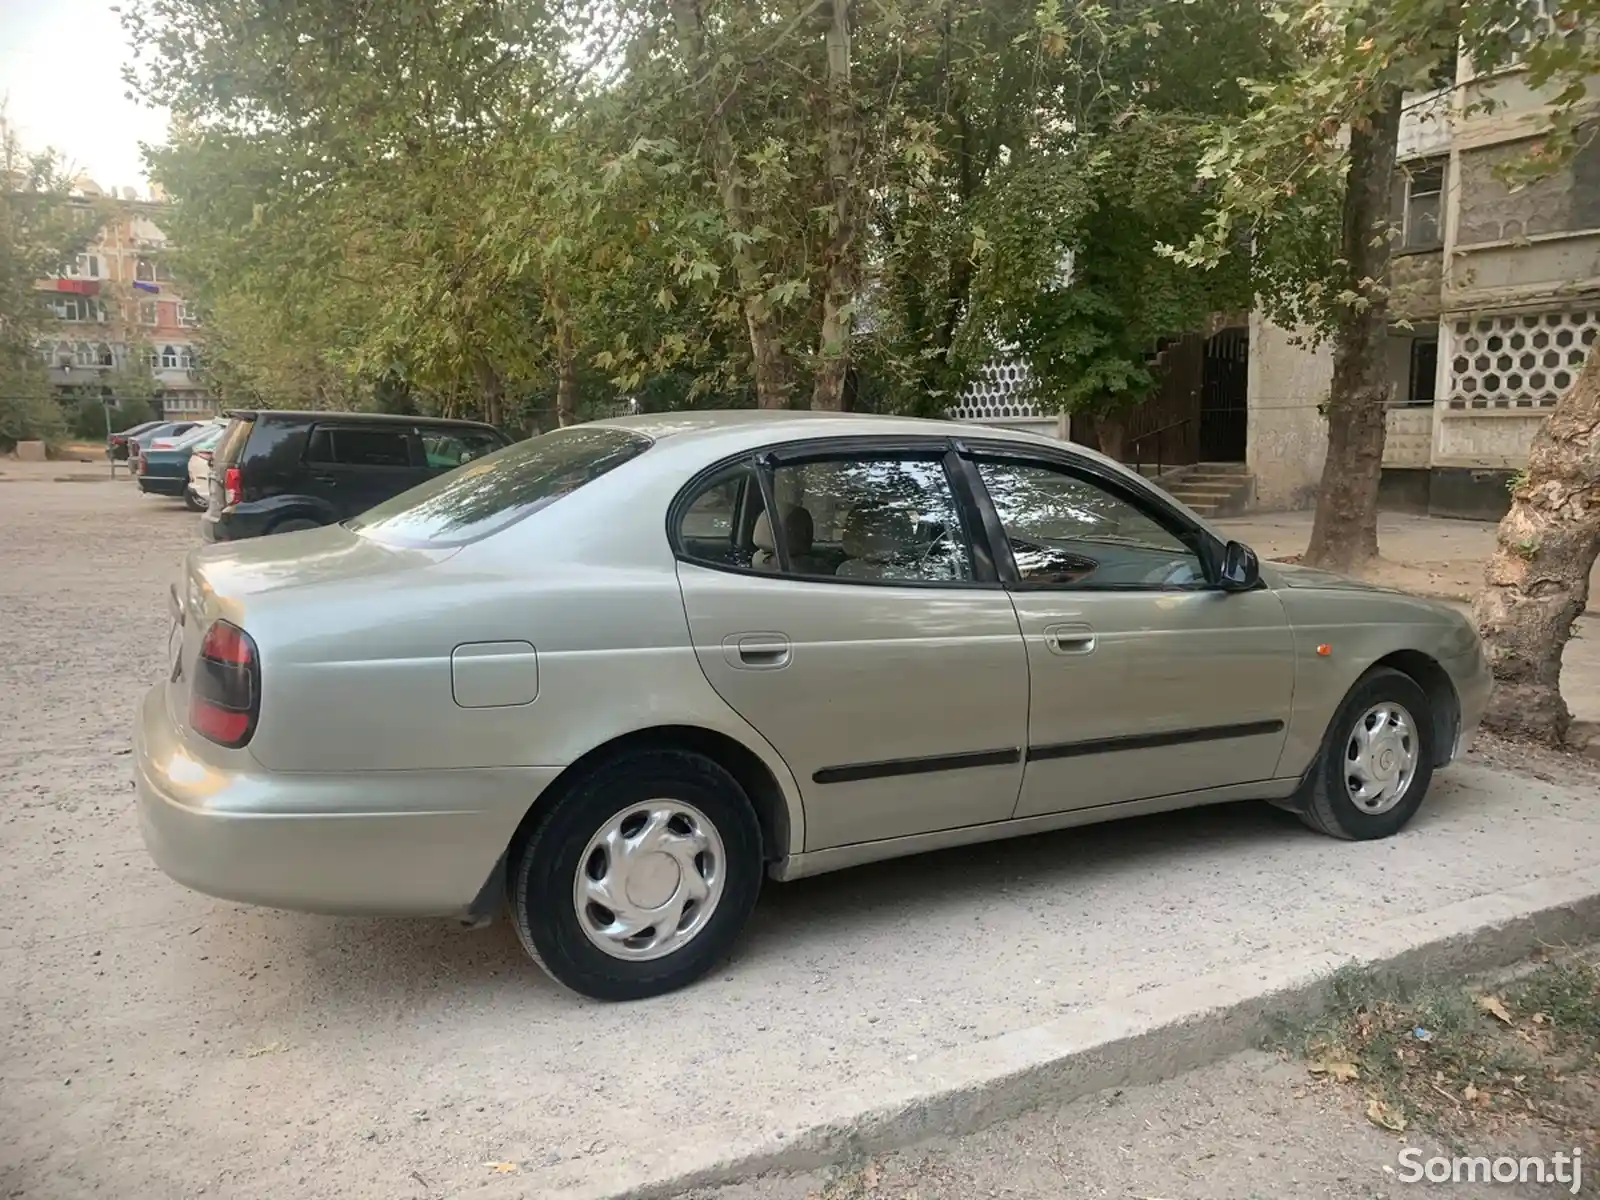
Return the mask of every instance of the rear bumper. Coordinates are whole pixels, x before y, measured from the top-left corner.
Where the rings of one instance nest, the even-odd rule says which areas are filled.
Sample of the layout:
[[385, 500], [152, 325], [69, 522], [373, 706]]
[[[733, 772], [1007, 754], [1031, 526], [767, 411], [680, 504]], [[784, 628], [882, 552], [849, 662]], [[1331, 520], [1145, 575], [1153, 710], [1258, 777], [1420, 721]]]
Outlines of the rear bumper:
[[243, 540], [264, 535], [271, 520], [279, 514], [264, 514], [235, 510], [226, 510], [215, 516], [208, 512], [202, 516], [201, 530], [203, 541], [214, 542]]
[[243, 770], [222, 770], [189, 754], [167, 713], [164, 683], [145, 695], [135, 729], [134, 768], [140, 829], [150, 855], [169, 877], [195, 890], [225, 899], [283, 909], [332, 914], [455, 916], [467, 914], [490, 879], [522, 816], [558, 773], [558, 768], [515, 768], [427, 772], [391, 771], [327, 775], [269, 772], [253, 764]]
[[139, 475], [136, 479], [141, 492], [166, 496], [182, 496], [187, 486], [186, 477]]

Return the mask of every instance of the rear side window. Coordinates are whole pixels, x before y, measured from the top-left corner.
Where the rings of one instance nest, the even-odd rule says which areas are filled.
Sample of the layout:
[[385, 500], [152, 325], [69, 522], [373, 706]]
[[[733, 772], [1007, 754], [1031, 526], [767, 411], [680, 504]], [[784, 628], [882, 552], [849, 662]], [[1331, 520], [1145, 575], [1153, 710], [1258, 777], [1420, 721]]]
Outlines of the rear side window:
[[214, 460], [219, 467], [234, 464], [242, 460], [244, 448], [254, 426], [254, 419], [234, 418], [226, 428], [214, 454]]
[[308, 462], [318, 464], [365, 467], [408, 467], [412, 465], [409, 441], [405, 430], [368, 428], [319, 426], [313, 429], [308, 440], [306, 456]]
[[652, 445], [649, 439], [627, 430], [595, 426], [563, 429], [520, 442], [407, 491], [346, 522], [349, 528], [381, 541], [410, 545], [459, 545], [484, 537], [542, 508], [638, 456]]
[[439, 429], [424, 426], [420, 431], [427, 466], [434, 471], [452, 470], [467, 462], [482, 458], [506, 445], [505, 438], [489, 431], [464, 427]]

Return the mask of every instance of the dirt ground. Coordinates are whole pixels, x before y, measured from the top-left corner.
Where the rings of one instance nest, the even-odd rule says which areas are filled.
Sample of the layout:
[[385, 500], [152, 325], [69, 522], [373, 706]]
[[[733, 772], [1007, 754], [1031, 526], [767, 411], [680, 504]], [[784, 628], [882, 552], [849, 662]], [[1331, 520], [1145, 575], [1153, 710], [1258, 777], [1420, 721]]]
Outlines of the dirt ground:
[[[1597, 775], [1584, 763], [1488, 748], [1477, 771], [1446, 782], [1415, 830], [1369, 853], [1313, 836], [1266, 806], [1239, 806], [935, 856], [771, 890], [729, 972], [646, 1008], [582, 1003], [543, 981], [503, 926], [468, 936], [448, 923], [326, 920], [245, 908], [185, 892], [150, 864], [133, 820], [127, 752], [134, 702], [164, 666], [165, 589], [181, 553], [195, 543], [195, 519], [174, 502], [141, 497], [101, 464], [0, 464], [0, 1196], [38, 1200], [219, 1195], [301, 1200], [553, 1195], [644, 1138], [695, 1138], [771, 1118], [761, 1105], [842, 1080], [858, 1088], [920, 1053], [989, 1038], [1196, 971], [1242, 964], [1355, 922], [1381, 921], [1505, 888], [1511, 880], [1600, 862], [1600, 820], [1588, 811]], [[913, 1153], [880, 1166], [894, 1200], [1012, 1195], [1194, 1198], [1363, 1197], [1382, 1186], [1395, 1143], [1312, 1088], [1299, 1068], [1246, 1059], [1151, 1089], [1082, 1101], [964, 1141], [990, 1155], [923, 1168]], [[906, 936], [908, 916], [940, 933], [940, 953]], [[1003, 1184], [993, 1157], [1032, 1164], [1035, 1174]], [[1267, 1158], [1278, 1174], [1252, 1183]]]

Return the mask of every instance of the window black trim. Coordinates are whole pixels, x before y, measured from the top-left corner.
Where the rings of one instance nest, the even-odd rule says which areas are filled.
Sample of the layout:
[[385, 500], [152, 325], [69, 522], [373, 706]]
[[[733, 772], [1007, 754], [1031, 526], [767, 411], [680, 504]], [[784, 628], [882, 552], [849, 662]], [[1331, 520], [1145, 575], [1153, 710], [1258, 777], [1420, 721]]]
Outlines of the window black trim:
[[1275, 719], [1227, 725], [1184, 729], [1150, 734], [1121, 735], [1074, 742], [1028, 746], [1025, 759], [1030, 762], [1087, 756], [1104, 753], [1157, 748], [1264, 735], [1281, 732], [1286, 728], [1284, 721]]
[[[666, 532], [675, 560], [708, 570], [789, 582], [884, 588], [994, 590], [1003, 586], [991, 549], [979, 546], [978, 535], [988, 533], [979, 507], [970, 513], [965, 504], [977, 501], [965, 493], [950, 464], [956, 442], [949, 436], [844, 435], [771, 444], [733, 453], [697, 471], [677, 493], [667, 510]], [[781, 574], [703, 560], [685, 552], [681, 532], [684, 515], [709, 482], [729, 468], [747, 462], [759, 480], [780, 467], [847, 457], [870, 456], [913, 459], [941, 464], [963, 527], [963, 535], [972, 560], [974, 578], [970, 580], [908, 580], [843, 578], [832, 576], [787, 573], [787, 551], [781, 526], [774, 525], [774, 541], [779, 550]], [[764, 504], [776, 501], [766, 490], [774, 485], [770, 478], [761, 484]]]
[[[967, 442], [962, 453], [971, 465], [971, 479], [980, 507], [985, 510], [985, 529], [991, 539], [993, 556], [1002, 569], [1000, 577], [1008, 589], [1023, 591], [1166, 593], [1221, 590], [1219, 572], [1220, 544], [1214, 536], [1159, 497], [1148, 485], [1141, 487], [1085, 458], [1043, 447], [1021, 447], [1014, 443], [977, 440]], [[1178, 538], [1200, 561], [1206, 584], [1171, 588], [1164, 585], [1112, 585], [1092, 586], [1025, 581], [1020, 578], [1001, 519], [977, 466], [984, 462], [1003, 463], [1056, 471], [1100, 487], [1126, 502]]]
[[945, 755], [885, 760], [820, 768], [812, 775], [813, 783], [824, 784], [863, 781], [983, 767], [1017, 764], [1023, 758], [1020, 748], [1012, 748], [964, 752]]

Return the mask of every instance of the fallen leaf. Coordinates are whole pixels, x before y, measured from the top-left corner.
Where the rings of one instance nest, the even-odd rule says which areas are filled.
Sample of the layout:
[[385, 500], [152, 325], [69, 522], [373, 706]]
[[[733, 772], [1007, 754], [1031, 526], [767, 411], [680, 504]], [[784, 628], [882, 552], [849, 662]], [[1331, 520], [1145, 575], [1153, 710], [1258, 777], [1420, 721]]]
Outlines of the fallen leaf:
[[864, 1187], [868, 1189], [876, 1188], [880, 1181], [881, 1172], [877, 1164], [869, 1163], [862, 1171], [861, 1180]]
[[1502, 1000], [1494, 995], [1479, 996], [1477, 1002], [1480, 1009], [1508, 1025], [1513, 1024], [1513, 1019]]
[[1397, 1133], [1405, 1131], [1406, 1123], [1404, 1116], [1382, 1100], [1375, 1097], [1369, 1099], [1366, 1111], [1367, 1118], [1374, 1124]]
[[1334, 1060], [1318, 1060], [1308, 1064], [1308, 1070], [1314, 1074], [1324, 1074], [1335, 1080], [1342, 1081], [1352, 1081], [1359, 1078], [1359, 1071], [1356, 1065], [1350, 1062]]
[[262, 1046], [249, 1049], [245, 1052], [245, 1057], [253, 1058], [286, 1051], [289, 1047], [286, 1043], [275, 1041]]
[[1549, 1019], [1548, 1015], [1542, 1012], [1534, 1013], [1531, 1019], [1535, 1025], [1544, 1025]]
[[500, 1174], [506, 1174], [515, 1173], [520, 1170], [519, 1164], [512, 1162], [486, 1162], [484, 1165], [491, 1170]]

